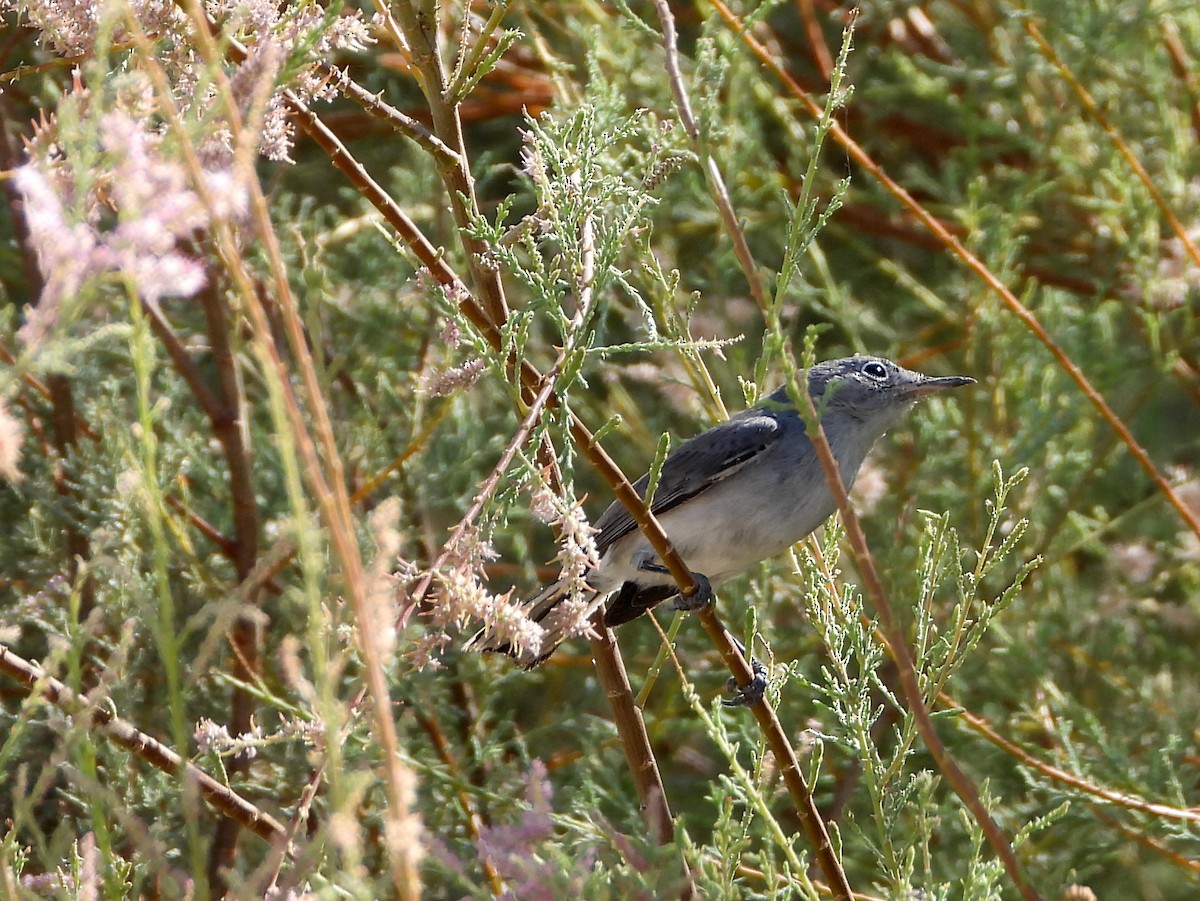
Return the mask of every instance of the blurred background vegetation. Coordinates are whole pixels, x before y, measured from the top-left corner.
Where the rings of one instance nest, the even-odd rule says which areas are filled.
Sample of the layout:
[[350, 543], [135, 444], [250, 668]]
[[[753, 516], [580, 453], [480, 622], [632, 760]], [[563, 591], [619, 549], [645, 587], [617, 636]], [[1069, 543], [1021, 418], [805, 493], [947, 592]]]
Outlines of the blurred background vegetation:
[[[454, 549], [445, 545], [526, 415], [512, 360], [549, 370], [563, 349], [557, 392], [631, 478], [648, 469], [664, 432], [678, 443], [770, 388], [813, 333], [818, 358], [877, 352], [931, 374], [970, 374], [978, 385], [922, 406], [876, 448], [852, 496], [892, 605], [901, 613], [940, 735], [1012, 842], [1026, 883], [1046, 898], [1193, 899], [1200, 885], [1200, 472], [1200, 11], [1193, 2], [877, 2], [859, 9], [825, 1], [669, 4], [698, 137], [688, 136], [667, 70], [662, 3], [405, 3], [361, 10], [372, 40], [333, 40], [352, 7], [201, 5], [6, 2], [0, 44], [3, 205], [0, 228], [0, 639], [79, 697], [0, 675], [0, 889], [6, 897], [262, 897], [272, 886], [291, 897], [736, 898], [820, 895], [811, 849], [754, 717], [718, 707], [728, 673], [701, 628], [683, 617], [675, 643], [695, 704], [645, 618], [616, 632], [674, 819], [673, 841], [645, 817], [588, 640], [575, 640], [532, 673], [459, 649], [479, 623], [441, 577], [471, 572], [492, 595], [528, 596], [557, 572], [555, 533], [529, 509], [547, 446], [562, 467], [561, 498], [598, 517], [612, 493], [572, 441], [561, 406], [542, 418]], [[855, 892], [886, 898], [1018, 897], [1019, 889], [915, 732], [858, 590], [860, 568], [832, 529], [720, 589], [718, 611], [771, 670], [771, 699], [835, 840], [835, 855]], [[203, 271], [202, 289], [156, 288], [123, 263], [91, 267], [61, 300], [48, 299], [47, 249], [23, 222], [43, 214], [18, 171], [42, 172], [58, 193], [63, 227], [83, 223], [120, 251], [120, 226], [163, 228], [163, 209], [132, 209], [120, 189], [131, 163], [108, 130], [114, 111], [142, 116], [150, 155], [195, 191], [207, 211], [165, 243]], [[155, 737], [270, 816], [281, 829], [239, 829], [201, 801], [195, 778], [161, 771], [101, 721], [113, 714]], [[296, 130], [285, 161], [252, 154], [270, 149], [272, 102]], [[501, 297], [500, 351], [465, 308]], [[753, 265], [738, 259], [711, 172], [719, 173]], [[197, 180], [200, 165], [232, 173], [227, 212]], [[363, 168], [339, 171], [321, 124]], [[583, 284], [594, 293], [582, 323], [572, 324]], [[415, 229], [398, 235], [387, 197]], [[800, 96], [829, 113], [821, 127]], [[433, 34], [441, 56], [420, 57]]]

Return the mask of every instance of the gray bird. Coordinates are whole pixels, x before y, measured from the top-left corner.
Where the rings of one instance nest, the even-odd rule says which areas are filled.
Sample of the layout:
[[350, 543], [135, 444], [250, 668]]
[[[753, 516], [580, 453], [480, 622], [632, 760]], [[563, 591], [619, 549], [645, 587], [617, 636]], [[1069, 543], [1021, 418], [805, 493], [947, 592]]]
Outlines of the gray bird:
[[[677, 597], [676, 607], [693, 610], [711, 598], [711, 583], [718, 583], [782, 552], [807, 536], [835, 512], [836, 505], [802, 419], [782, 386], [761, 403], [684, 442], [665, 459], [650, 508], [701, 586], [691, 598]], [[856, 356], [818, 363], [809, 370], [808, 387], [847, 489], [851, 487], [869, 450], [921, 397], [974, 382], [959, 376], [932, 378], [875, 356]], [[615, 501], [594, 524], [599, 564], [585, 575], [592, 594], [583, 596], [593, 610], [607, 601], [604, 624], [617, 627], [678, 594], [678, 588], [627, 510]], [[526, 668], [536, 666], [554, 651], [564, 637], [551, 625], [537, 654], [517, 650], [481, 631], [468, 644], [474, 650], [507, 652]], [[532, 620], [540, 623], [567, 595], [562, 579], [550, 585], [525, 605]], [[645, 498], [647, 474], [633, 484], [640, 497]]]

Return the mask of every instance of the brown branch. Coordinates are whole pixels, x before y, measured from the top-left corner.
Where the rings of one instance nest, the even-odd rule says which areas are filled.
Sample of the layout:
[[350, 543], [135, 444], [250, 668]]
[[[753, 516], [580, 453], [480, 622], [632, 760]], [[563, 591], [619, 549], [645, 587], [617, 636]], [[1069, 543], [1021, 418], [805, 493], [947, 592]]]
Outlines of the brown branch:
[[969, 727], [1018, 761], [1022, 765], [1038, 772], [1054, 781], [1113, 805], [1157, 817], [1200, 824], [1200, 808], [1179, 808], [1146, 800], [1094, 784], [1076, 775], [1040, 760], [997, 732], [986, 719], [965, 709], [955, 698], [944, 692], [940, 692], [937, 697], [939, 703], [947, 708], [960, 711], [959, 716]]
[[437, 8], [434, 4], [415, 4], [407, 0], [402, 0], [391, 7], [407, 45], [400, 48], [410, 53], [417, 79], [427, 100], [432, 120], [433, 132], [455, 155], [453, 161], [439, 155], [435, 158], [467, 258], [467, 266], [478, 300], [491, 322], [498, 325], [507, 321], [508, 311], [499, 271], [485, 263], [487, 248], [483, 242], [470, 234], [471, 225], [479, 216], [473, 176], [469, 168], [458, 105], [446, 96], [447, 83], [438, 47]]
[[695, 119], [680, 68], [674, 18], [667, 0], [654, 0], [662, 28], [666, 68], [676, 105], [677, 112], [694, 150], [701, 159], [712, 196], [733, 246], [733, 250], [746, 279], [751, 293], [760, 310], [765, 311], [769, 304], [766, 289], [733, 206], [727, 186]]
[[151, 329], [162, 343], [176, 369], [187, 384], [195, 399], [208, 418], [213, 422], [225, 415], [222, 406], [200, 372], [199, 368], [162, 312], [158, 302], [144, 298], [141, 303], [151, 325]]
[[[495, 351], [503, 352], [501, 332], [439, 253], [398, 205], [356, 161], [337, 137], [294, 96], [288, 98], [305, 131], [325, 150], [332, 163], [349, 178], [361, 193], [378, 209], [433, 276], [458, 302], [463, 313], [481, 332]], [[614, 717], [649, 824], [662, 835], [662, 829], [673, 830], [673, 822], [657, 766], [650, 746], [629, 689], [627, 676], [615, 642], [599, 639], [593, 642], [598, 674], [614, 712]], [[523, 359], [518, 370], [523, 401], [535, 414], [542, 405], [558, 406], [553, 375], [546, 377]], [[571, 413], [572, 434], [588, 456], [608, 469], [610, 479], [623, 483], [628, 496], [641, 503], [629, 483], [602, 449], [595, 446], [590, 431]], [[413, 594], [415, 598], [424, 596], [437, 565], [433, 566]], [[590, 289], [581, 298], [580, 313], [586, 312]], [[591, 276], [583, 272], [580, 283], [590, 287]], [[530, 428], [535, 420], [526, 420]]]
[[[433, 276], [459, 303], [460, 310], [497, 352], [504, 352], [500, 331], [437, 250], [396, 203], [354, 159], [334, 134], [295, 97], [288, 98], [305, 131], [325, 150], [333, 164], [348, 177], [368, 201], [377, 208]], [[632, 516], [686, 596], [694, 594], [698, 585], [661, 527], [623, 473], [576, 414], [568, 409], [570, 433], [577, 446]], [[815, 809], [794, 753], [773, 711], [765, 701], [754, 706], [755, 715], [768, 731], [768, 740], [784, 768], [785, 781], [812, 844], [830, 883], [849, 898], [850, 891]], [[701, 614], [701, 621], [740, 685], [750, 684], [754, 674], [713, 611]], [[518, 376], [524, 403], [533, 404], [545, 382], [543, 375], [526, 360], [519, 361]], [[546, 399], [546, 407], [560, 407], [558, 396], [552, 392]], [[614, 667], [606, 663], [602, 674], [615, 672]], [[595, 652], [607, 652], [603, 644], [592, 647]], [[636, 736], [636, 729], [630, 729], [629, 736]], [[628, 710], [618, 716], [625, 720]], [[638, 759], [649, 756], [644, 750]]]
[[138, 729], [106, 708], [88, 704], [60, 680], [48, 675], [41, 667], [22, 658], [0, 644], [0, 670], [23, 684], [35, 695], [40, 695], [73, 717], [85, 717], [100, 727], [115, 743], [163, 772], [184, 777], [194, 782], [200, 793], [213, 808], [265, 839], [272, 841], [283, 839], [285, 828], [276, 820], [156, 739]]
[[1194, 141], [1200, 141], [1200, 80], [1193, 70], [1193, 65], [1176, 25], [1171, 19], [1164, 16], [1159, 22], [1164, 42], [1176, 76], [1180, 80], [1190, 99], [1189, 107]]
[[276, 842], [273, 855], [267, 856], [256, 871], [246, 883], [252, 886], [256, 885], [256, 878], [265, 884], [260, 891], [254, 893], [259, 897], [269, 897], [271, 889], [277, 887], [282, 870], [290, 855], [286, 852], [292, 847], [296, 837], [308, 823], [312, 805], [316, 797], [325, 773], [325, 764], [313, 768], [308, 781], [302, 791], [295, 810], [286, 828], [286, 843]]
[[674, 840], [674, 831], [671, 813], [664, 793], [657, 760], [652, 752], [635, 755], [629, 755], [629, 748], [649, 748], [650, 744], [641, 711], [633, 701], [633, 693], [623, 661], [617, 650], [614, 633], [603, 623], [603, 610], [597, 610], [592, 619], [594, 635], [591, 640], [594, 661], [614, 715], [614, 721], [626, 752], [644, 814], [657, 842], [666, 845]]
[[[636, 703], [626, 669], [614, 635], [604, 624], [603, 609], [597, 609], [592, 617], [594, 636], [590, 639], [597, 676], [605, 691], [639, 797], [643, 815], [660, 845], [675, 842], [674, 820], [656, 756], [650, 743], [641, 712]], [[578, 306], [572, 321], [571, 334], [578, 335], [586, 325], [594, 298], [595, 237], [593, 220], [588, 215], [582, 224], [580, 237], [581, 265], [577, 288]], [[681, 897], [686, 901], [695, 897], [697, 892], [687, 860], [682, 859], [682, 870], [685, 884]], [[584, 189], [578, 173], [572, 173], [571, 181], [581, 193]], [[562, 365], [557, 360], [555, 369]]]
[[[46, 386], [50, 402], [55, 458], [53, 470], [55, 492], [66, 501], [72, 500], [76, 493], [70, 474], [70, 458], [79, 438], [72, 382], [68, 376], [58, 373], [47, 376]], [[24, 199], [11, 179], [4, 179], [3, 183], [11, 213], [13, 228], [25, 275], [29, 297], [40, 300], [43, 293], [44, 281], [30, 241], [30, 234], [26, 220]], [[90, 542], [73, 515], [67, 516], [64, 537], [68, 578], [74, 587], [83, 565], [90, 558]], [[0, 170], [11, 170], [16, 167], [19, 156], [14, 138], [9, 129], [8, 105], [0, 101]], [[95, 602], [94, 583], [85, 575], [81, 586], [80, 620], [86, 619]]]
[[1177, 237], [1183, 244], [1195, 265], [1200, 267], [1200, 250], [1149, 174], [1119, 131], [1110, 121], [1064, 60], [1059, 56], [1031, 19], [1026, 19], [1024, 23], [1027, 32], [1043, 54], [1058, 70], [1060, 74], [1074, 90], [1082, 105], [1107, 135], [1149, 194]]
[[[222, 448], [228, 470], [235, 536], [223, 541], [240, 584], [252, 571], [258, 555], [258, 511], [252, 478], [250, 457], [244, 441], [244, 398], [229, 342], [229, 322], [218, 288], [210, 283], [200, 294], [207, 318], [209, 343], [218, 377], [220, 397], [215, 393], [156, 302], [144, 298], [143, 305], [153, 329], [208, 420]], [[233, 678], [246, 684], [255, 680], [260, 670], [258, 629], [250, 617], [237, 616], [229, 636], [233, 650]], [[238, 823], [227, 820], [218, 825], [210, 853], [209, 880], [215, 885], [222, 885], [221, 871], [232, 866], [236, 852]], [[241, 735], [250, 731], [255, 707], [251, 694], [236, 686], [232, 691], [231, 732]], [[235, 776], [248, 770], [250, 757], [240, 753], [227, 762], [227, 774]], [[245, 599], [252, 602], [253, 593]]]
[[796, 0], [797, 11], [801, 19], [813, 62], [822, 81], [827, 82], [833, 70], [834, 64], [833, 58], [819, 21], [816, 16], [814, 0]]
[[[48, 401], [51, 397], [50, 389], [45, 383], [29, 372], [22, 374], [21, 379], [28, 387]], [[98, 442], [100, 435], [76, 412], [75, 428], [78, 434], [94, 442]], [[0, 343], [0, 361], [11, 366], [16, 364], [17, 358], [11, 351]]]
[[1034, 901], [1040, 897], [1036, 890], [1026, 881], [1008, 838], [985, 807], [973, 782], [950, 754], [938, 735], [919, 683], [911, 651], [876, 568], [862, 528], [850, 502], [838, 465], [821, 424], [818, 412], [807, 392], [802, 390], [800, 401], [807, 409], [805, 417], [809, 433], [838, 508], [855, 560], [897, 667], [897, 673], [907, 707], [913, 716], [917, 728], [938, 769], [971, 813], [1024, 899]]
[[377, 209], [438, 283], [452, 292], [452, 296], [462, 297], [463, 311], [490, 342], [500, 340], [499, 330], [471, 298], [465, 284], [444, 259], [442, 251], [429, 242], [419, 228], [394, 200], [354, 158], [336, 135], [293, 93], [285, 91], [284, 98], [297, 117], [302, 128], [326, 154], [334, 166], [345, 175], [360, 193]]
[[1200, 860], [1190, 859], [1167, 847], [1155, 839], [1131, 828], [1105, 813], [1103, 809], [1098, 809], [1094, 812], [1098, 818], [1136, 843], [1165, 858], [1175, 865], [1189, 871], [1193, 874], [1200, 874]]
[[170, 507], [180, 514], [203, 536], [216, 545], [217, 549], [223, 556], [232, 561], [235, 552], [233, 540], [224, 535], [219, 529], [185, 504], [182, 500], [174, 496], [168, 496], [164, 499]]
[[[230, 342], [231, 325], [222, 292], [217, 284], [210, 283], [202, 290], [200, 298], [205, 313], [211, 357], [220, 390], [220, 406], [209, 418], [214, 434], [221, 445], [228, 472], [230, 500], [233, 520], [232, 559], [238, 584], [244, 584], [254, 570], [259, 552], [259, 513], [254, 486], [245, 397], [241, 378]], [[233, 675], [237, 682], [252, 683], [259, 678], [261, 670], [260, 634], [254, 618], [243, 613], [237, 616], [232, 626], [230, 638], [234, 658]], [[210, 850], [210, 879], [216, 881], [222, 869], [233, 866], [237, 848], [237, 826], [227, 821], [219, 826]], [[233, 687], [231, 699], [231, 732], [242, 734], [251, 731], [256, 704], [251, 693], [240, 687]], [[238, 754], [226, 764], [230, 776], [248, 771], [251, 760], [248, 754]], [[257, 601], [258, 591], [245, 592], [245, 603], [252, 605]]]

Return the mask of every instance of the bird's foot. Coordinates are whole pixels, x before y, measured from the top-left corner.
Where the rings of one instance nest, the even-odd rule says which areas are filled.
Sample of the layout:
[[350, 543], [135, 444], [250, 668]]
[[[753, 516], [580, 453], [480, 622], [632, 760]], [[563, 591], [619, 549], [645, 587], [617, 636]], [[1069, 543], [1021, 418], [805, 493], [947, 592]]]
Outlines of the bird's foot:
[[674, 599], [672, 605], [673, 609], [683, 611], [696, 611], [713, 605], [713, 590], [709, 579], [704, 575], [693, 572], [692, 576], [696, 583], [696, 591], [690, 595], [679, 594]]
[[765, 675], [766, 669], [757, 661], [753, 661], [756, 665], [756, 674], [749, 684], [743, 686], [739, 686], [735, 677], [730, 677], [727, 681], [727, 690], [731, 696], [721, 702], [724, 707], [732, 708], [755, 705], [763, 699], [768, 685]]
[[[691, 612], [710, 606], [713, 602], [714, 595], [710, 580], [702, 574], [695, 572], [691, 573], [697, 589], [690, 595], [679, 594], [674, 596], [672, 604], [672, 609]], [[638, 568], [643, 571], [663, 575], [671, 575], [670, 570], [661, 564], [651, 561], [643, 561]]]
[[[732, 697], [722, 701], [723, 707], [735, 707], [752, 706], [763, 699], [768, 684], [766, 677], [768, 672], [766, 666], [754, 656], [749, 656], [749, 661], [753, 676], [752, 680], [745, 686], [740, 686], [736, 678], [731, 676], [727, 681], [726, 688]], [[735, 643], [743, 655], [747, 655], [745, 645], [738, 639], [730, 635], [731, 640]]]

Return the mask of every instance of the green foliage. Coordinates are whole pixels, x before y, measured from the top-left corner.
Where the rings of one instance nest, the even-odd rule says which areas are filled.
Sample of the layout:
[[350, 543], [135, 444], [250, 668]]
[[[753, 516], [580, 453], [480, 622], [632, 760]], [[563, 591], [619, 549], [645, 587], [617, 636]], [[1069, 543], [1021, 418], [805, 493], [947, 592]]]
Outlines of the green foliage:
[[[74, 90], [66, 43], [80, 26], [23, 2], [6, 11], [0, 170], [12, 197], [0, 224], [0, 410], [21, 428], [20, 482], [4, 477], [6, 418], [0, 428], [0, 641], [78, 695], [76, 704], [0, 674], [0, 893], [17, 897], [262, 897], [272, 884], [295, 897], [378, 899], [402, 894], [397, 862], [415, 858], [426, 897], [615, 898], [681, 896], [687, 870], [701, 898], [824, 897], [812, 850], [756, 720], [720, 706], [725, 666], [692, 617], [636, 621], [616, 633], [676, 824], [672, 843], [646, 822], [608, 694], [581, 637], [530, 672], [460, 649], [483, 619], [557, 575], [558, 541], [580, 502], [594, 520], [612, 495], [571, 433], [568, 405], [630, 477], [658, 471], [668, 448], [796, 374], [807, 359], [877, 351], [925, 371], [973, 375], [973, 389], [926, 401], [874, 451], [852, 495], [939, 734], [1009, 838], [1028, 880], [1047, 898], [1084, 884], [1102, 898], [1195, 896], [1200, 541], [1050, 348], [1060, 350], [1113, 409], [1195, 518], [1200, 512], [1200, 264], [1113, 140], [1026, 27], [1033, 22], [1141, 165], [1194, 246], [1200, 213], [1197, 131], [1200, 19], [1194, 3], [868, 6], [853, 25], [818, 12], [806, 28], [802, 3], [739, 4], [753, 35], [825, 112], [815, 120], [712, 7], [675, 8], [683, 73], [700, 136], [690, 141], [668, 79], [655, 4], [554, 3], [439, 4], [441, 86], [421, 75], [420, 45], [336, 43], [345, 12], [300, 4], [217, 22], [220, 60], [208, 60], [185, 17], [130, 28], [127, 10], [104, 18], [102, 53], [88, 52]], [[921, 737], [837, 521], [808, 543], [719, 588], [718, 610], [770, 672], [769, 694], [855, 890], [888, 898], [1015, 898], [1017, 890]], [[142, 109], [153, 156], [204, 199], [206, 213], [186, 232], [167, 229], [157, 256], [198, 262], [206, 285], [189, 296], [155, 295], [127, 263], [95, 263], [34, 342], [24, 330], [48, 275], [16, 215], [19, 165], [49, 172], [67, 223], [119, 250], [118, 227], [159, 220], [168, 204], [135, 217], [114, 198], [112, 174], [122, 164], [104, 115]], [[296, 139], [292, 167], [238, 155], [276, 140], [267, 101], [278, 83], [299, 90], [471, 293], [450, 286], [314, 140]], [[115, 742], [95, 711], [124, 717], [282, 823], [303, 812], [287, 854], [246, 830], [215, 871], [218, 817], [190, 779], [152, 767], [143, 749]], [[839, 126], [1016, 295], [1049, 336], [1048, 344], [848, 153], [834, 128]], [[311, 100], [318, 86], [339, 83], [311, 62], [333, 65], [425, 126], [369, 113], [342, 95], [331, 108]], [[494, 272], [508, 304], [497, 349], [468, 306]], [[534, 396], [515, 376], [522, 361], [551, 376], [557, 397], [512, 448]], [[457, 114], [472, 182], [452, 182], [453, 157], [431, 153], [421, 134], [453, 141]], [[195, 167], [228, 174], [244, 205], [219, 213]], [[722, 177], [754, 268], [739, 265], [709, 165]], [[258, 47], [283, 41], [275, 65], [242, 66], [228, 39]], [[237, 408], [233, 422], [209, 414], [196, 383]], [[249, 486], [237, 487], [236, 432], [246, 442]], [[37, 111], [48, 117], [27, 150], [16, 150]], [[382, 708], [398, 733], [393, 755], [380, 730]], [[267, 217], [257, 220], [251, 183], [262, 186]], [[150, 318], [159, 309], [179, 347]], [[343, 488], [352, 521], [337, 520]]]

